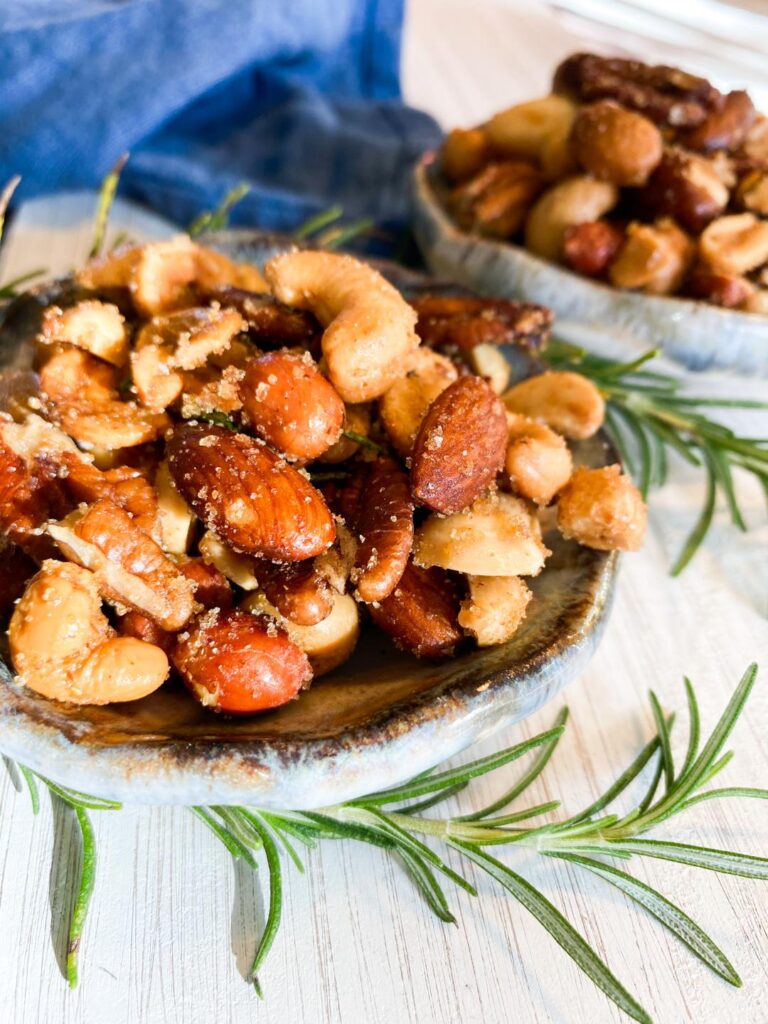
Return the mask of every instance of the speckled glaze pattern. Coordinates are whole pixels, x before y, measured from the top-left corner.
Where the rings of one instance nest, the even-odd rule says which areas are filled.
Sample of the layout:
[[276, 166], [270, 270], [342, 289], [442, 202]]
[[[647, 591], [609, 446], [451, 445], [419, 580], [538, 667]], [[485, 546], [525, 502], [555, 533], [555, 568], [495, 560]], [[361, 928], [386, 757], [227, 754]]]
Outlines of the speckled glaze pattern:
[[[276, 711], [250, 718], [232, 719], [205, 711], [174, 681], [141, 701], [102, 707], [78, 707], [54, 703], [16, 684], [5, 650], [0, 655], [0, 750], [65, 785], [127, 802], [148, 804], [243, 803], [270, 808], [315, 808], [398, 783], [434, 765], [494, 731], [534, 712], [584, 669], [599, 639], [608, 612], [617, 564], [617, 554], [592, 551], [547, 532], [544, 539], [553, 552], [543, 573], [532, 582], [535, 597], [523, 626], [509, 644], [470, 652], [438, 665], [421, 662], [396, 650], [384, 635], [365, 627], [355, 654], [344, 666], [316, 682], [300, 699]], [[43, 306], [71, 286], [62, 281], [8, 308], [0, 333], [0, 365], [24, 368], [29, 362], [28, 342]], [[208, 241], [237, 258], [260, 262], [287, 246], [286, 239], [239, 231], [212, 236]], [[603, 435], [575, 445], [575, 460], [594, 466], [619, 461]], [[382, 268], [403, 291], [434, 290], [434, 282], [391, 265]]]
[[430, 270], [483, 294], [521, 298], [551, 307], [557, 314], [560, 335], [570, 341], [598, 345], [603, 354], [621, 359], [631, 358], [652, 347], [661, 347], [665, 354], [693, 370], [728, 368], [747, 374], [768, 375], [768, 316], [725, 309], [695, 300], [662, 296], [648, 296], [619, 290], [584, 277], [546, 261], [513, 244], [491, 240], [463, 232], [453, 223], [440, 204], [434, 178], [434, 156], [429, 154], [414, 169], [414, 233]]

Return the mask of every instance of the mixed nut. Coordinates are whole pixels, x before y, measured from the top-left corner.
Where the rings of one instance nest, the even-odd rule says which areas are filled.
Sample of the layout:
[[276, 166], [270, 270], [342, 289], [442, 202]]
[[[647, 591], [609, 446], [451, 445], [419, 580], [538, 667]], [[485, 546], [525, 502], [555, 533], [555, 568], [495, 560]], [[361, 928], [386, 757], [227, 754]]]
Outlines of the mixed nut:
[[540, 573], [548, 557], [538, 514], [553, 503], [560, 532], [596, 549], [637, 549], [644, 538], [645, 507], [637, 490], [618, 467], [574, 470], [568, 440], [592, 436], [604, 420], [604, 400], [592, 383], [576, 374], [548, 372], [510, 385], [510, 369], [498, 346], [512, 343], [535, 350], [545, 344], [552, 318], [546, 309], [523, 303], [430, 295], [409, 302], [373, 268], [346, 255], [296, 250], [273, 257], [261, 273], [183, 238], [121, 249], [93, 261], [78, 273], [68, 304], [47, 308], [35, 346], [35, 373], [8, 373], [0, 389], [0, 605], [10, 615], [9, 646], [19, 683], [55, 700], [86, 704], [139, 699], [159, 688], [173, 671], [204, 706], [233, 715], [278, 707], [351, 656], [365, 617], [416, 656], [445, 659], [466, 646], [504, 644], [521, 624], [533, 595], [522, 578]]
[[739, 310], [768, 314], [768, 117], [757, 113], [746, 91], [722, 93], [706, 80], [675, 68], [588, 54], [572, 54], [556, 69], [551, 95], [503, 110], [478, 127], [454, 130], [448, 135], [438, 156], [443, 204], [461, 228], [488, 237], [521, 243], [533, 254], [615, 287], [656, 295], [678, 294]]

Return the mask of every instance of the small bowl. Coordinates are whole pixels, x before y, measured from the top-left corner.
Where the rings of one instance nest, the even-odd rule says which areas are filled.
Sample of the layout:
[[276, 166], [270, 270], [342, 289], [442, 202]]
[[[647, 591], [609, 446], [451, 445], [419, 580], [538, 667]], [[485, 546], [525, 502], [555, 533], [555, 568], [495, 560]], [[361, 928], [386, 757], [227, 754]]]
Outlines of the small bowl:
[[[436, 666], [400, 653], [377, 629], [365, 628], [353, 658], [293, 702], [278, 710], [249, 718], [232, 719], [205, 710], [173, 681], [141, 701], [97, 707], [58, 704], [16, 684], [6, 653], [0, 657], [0, 746], [5, 754], [65, 785], [133, 804], [248, 804], [271, 808], [317, 808], [396, 784], [440, 762], [496, 730], [532, 714], [584, 669], [598, 642], [610, 604], [617, 563], [617, 554], [589, 550], [550, 532], [544, 538], [553, 553], [540, 577], [531, 581], [536, 598], [521, 629], [507, 645], [469, 652]], [[58, 282], [12, 304], [0, 329], [0, 365], [26, 368], [35, 325], [44, 306], [66, 291], [67, 283]], [[220, 233], [208, 240], [231, 255], [259, 263], [290, 243], [254, 232]], [[604, 435], [573, 446], [576, 461], [596, 466], [619, 461]], [[434, 289], [434, 282], [391, 265], [384, 269], [395, 283], [409, 293]]]
[[414, 234], [430, 269], [482, 294], [527, 300], [548, 306], [556, 312], [558, 336], [579, 344], [585, 340], [599, 347], [601, 354], [624, 360], [633, 358], [649, 348], [662, 348], [667, 355], [693, 370], [730, 369], [746, 374], [768, 375], [768, 316], [720, 308], [700, 301], [678, 297], [650, 296], [624, 291], [589, 279], [531, 254], [519, 245], [468, 234], [457, 227], [439, 201], [434, 154], [428, 154], [417, 165], [414, 171]]

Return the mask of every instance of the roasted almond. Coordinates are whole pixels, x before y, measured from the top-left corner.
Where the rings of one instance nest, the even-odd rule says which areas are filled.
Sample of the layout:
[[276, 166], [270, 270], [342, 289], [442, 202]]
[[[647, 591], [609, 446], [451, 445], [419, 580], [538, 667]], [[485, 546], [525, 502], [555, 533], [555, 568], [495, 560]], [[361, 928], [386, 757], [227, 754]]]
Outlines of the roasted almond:
[[184, 425], [176, 428], [168, 443], [169, 467], [177, 488], [205, 525], [237, 552], [273, 560], [298, 561], [320, 554], [332, 543], [335, 535], [334, 521], [321, 495], [304, 476], [259, 441], [220, 427]]
[[404, 571], [412, 548], [414, 532], [413, 521], [413, 506], [408, 478], [395, 461], [387, 456], [379, 456], [370, 466], [361, 493], [355, 516], [351, 523], [358, 542], [354, 572], [359, 598], [367, 603], [383, 600], [394, 590]]
[[470, 376], [459, 379], [438, 396], [424, 418], [414, 446], [411, 471], [412, 492], [417, 502], [439, 512], [446, 513], [456, 512], [470, 504], [492, 482], [503, 465], [507, 441], [507, 427], [504, 407], [489, 385], [482, 379]]
[[296, 697], [300, 690], [312, 680], [312, 670], [307, 657], [274, 622], [237, 609], [222, 611], [214, 609], [197, 618], [184, 633], [180, 634], [171, 656], [173, 664], [194, 696], [206, 707], [233, 715], [244, 715], [277, 707]]
[[448, 575], [438, 568], [423, 569], [409, 561], [397, 587], [386, 599], [370, 606], [370, 615], [376, 625], [391, 636], [397, 646], [419, 657], [438, 659], [453, 655], [464, 636], [458, 624], [459, 600], [455, 585]]
[[331, 383], [321, 374], [309, 353], [300, 354], [287, 351], [277, 351], [247, 361], [239, 388], [244, 412], [251, 427], [274, 448], [290, 458], [304, 462], [314, 461], [339, 440], [344, 426], [345, 410], [344, 404]]

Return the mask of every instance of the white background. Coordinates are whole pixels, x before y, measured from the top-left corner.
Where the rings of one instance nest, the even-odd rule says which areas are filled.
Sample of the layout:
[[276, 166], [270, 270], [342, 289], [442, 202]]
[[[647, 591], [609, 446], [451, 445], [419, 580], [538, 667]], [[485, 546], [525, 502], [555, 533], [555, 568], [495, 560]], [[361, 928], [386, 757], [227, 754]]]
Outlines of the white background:
[[[328, 845], [308, 857], [305, 877], [286, 866], [288, 882], [284, 923], [263, 975], [265, 1003], [243, 981], [264, 912], [260, 880], [238, 869], [200, 823], [184, 810], [139, 810], [94, 814], [99, 856], [96, 890], [83, 942], [81, 987], [69, 993], [53, 953], [63, 951], [71, 827], [63, 818], [53, 821], [47, 800], [34, 820], [25, 796], [0, 780], [0, 1019], [15, 1024], [171, 1024], [246, 1024], [401, 1024], [500, 1024], [507, 1021], [594, 1024], [624, 1020], [524, 911], [482, 879], [479, 900], [457, 894], [452, 901], [460, 927], [443, 926], [426, 912], [400, 868], [376, 851], [346, 844]], [[608, 635], [588, 671], [565, 695], [573, 713], [567, 735], [531, 801], [561, 798], [569, 814], [594, 797], [629, 761], [653, 728], [645, 693], [653, 685], [667, 708], [684, 708], [681, 676], [687, 672], [698, 686], [705, 723], [712, 724], [749, 660], [761, 659], [764, 668], [748, 711], [732, 740], [738, 756], [723, 778], [729, 783], [768, 786], [768, 536], [763, 499], [748, 479], [738, 482], [752, 532], [737, 534], [721, 510], [707, 547], [679, 581], [666, 573], [698, 509], [704, 490], [695, 472], [675, 462], [671, 482], [653, 498], [648, 540], [642, 553], [625, 557]], [[738, 992], [712, 976], [656, 925], [629, 908], [621, 896], [562, 866], [537, 863], [531, 855], [508, 854], [509, 861], [543, 889], [587, 936], [659, 1024], [765, 1024], [768, 1020], [768, 889], [762, 884], [660, 863], [633, 861], [632, 870], [680, 903], [714, 936], [742, 974], [745, 987]], [[454, 0], [411, 0], [407, 25], [404, 76], [408, 97], [449, 124], [473, 123], [506, 103], [545, 91], [552, 63], [574, 48], [573, 30], [653, 55], [675, 31], [642, 17], [643, 36], [628, 36], [614, 25], [606, 29], [560, 9], [557, 21], [531, 4], [458, 3]], [[55, 271], [75, 264], [87, 246], [86, 206], [35, 204], [20, 218], [7, 247], [2, 278], [41, 261]], [[768, 853], [768, 812], [764, 803], [703, 804], [663, 835], [758, 854]], [[752, 74], [752, 50], [762, 44], [756, 21], [743, 31], [744, 12], [730, 10], [716, 28], [722, 45], [689, 33], [691, 66], [704, 68], [716, 50], [719, 76], [740, 84]], [[766, 382], [706, 377], [694, 382], [699, 391], [766, 397]], [[489, 751], [547, 727], [563, 701], [472, 753]], [[479, 782], [460, 805], [465, 812], [504, 788], [504, 778]], [[626, 4], [580, 3], [602, 20], [627, 16]], [[675, 18], [713, 16], [717, 4], [675, 4]], [[748, 46], [737, 69], [722, 62], [731, 52], [728, 30]], [[113, 229], [128, 221], [135, 235], [153, 226], [118, 207]], [[736, 422], [751, 435], [767, 433], [768, 417], [740, 417]]]

